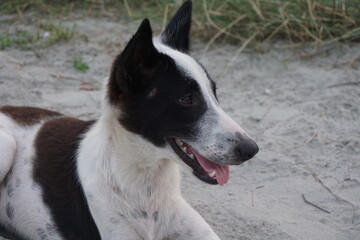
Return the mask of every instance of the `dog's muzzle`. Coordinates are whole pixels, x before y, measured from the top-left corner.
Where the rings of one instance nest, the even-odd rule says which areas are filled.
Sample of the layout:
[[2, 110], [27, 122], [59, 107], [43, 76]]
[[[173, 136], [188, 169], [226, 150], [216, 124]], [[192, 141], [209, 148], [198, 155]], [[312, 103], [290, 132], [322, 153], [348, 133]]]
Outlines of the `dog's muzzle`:
[[[175, 138], [168, 139], [169, 144], [182, 161], [193, 169], [193, 174], [203, 181], [210, 184], [217, 184], [222, 185], [226, 184], [230, 176], [229, 169], [229, 165], [238, 165], [254, 157], [259, 150], [258, 145], [250, 138], [237, 132], [233, 137], [226, 140], [230, 140], [228, 144], [233, 146], [228, 149], [232, 149], [226, 154], [219, 159], [215, 158], [221, 154], [214, 154], [208, 158], [198, 152], [189, 144], [179, 139]], [[221, 143], [218, 143], [219, 146], [225, 144]]]

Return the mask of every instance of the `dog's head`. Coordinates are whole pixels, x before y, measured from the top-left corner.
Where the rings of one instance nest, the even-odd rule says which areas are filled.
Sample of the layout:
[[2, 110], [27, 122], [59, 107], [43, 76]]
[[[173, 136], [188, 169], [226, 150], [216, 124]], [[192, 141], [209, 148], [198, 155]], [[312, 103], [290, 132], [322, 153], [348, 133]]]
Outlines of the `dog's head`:
[[230, 118], [220, 107], [216, 94], [216, 85], [201, 65], [187, 54], [189, 49], [189, 34], [191, 22], [191, 2], [187, 1], [181, 7], [169, 23], [164, 31], [159, 37], [153, 38], [149, 21], [145, 19], [140, 26], [121, 54], [115, 59], [109, 80], [107, 96], [110, 104], [120, 109], [121, 113], [119, 117], [120, 124], [129, 131], [142, 136], [158, 148], [171, 149], [178, 155], [180, 159], [193, 169], [194, 174], [203, 181], [212, 184], [225, 184], [229, 178], [229, 165], [238, 165], [251, 158], [258, 152], [258, 146], [244, 131], [241, 127]]

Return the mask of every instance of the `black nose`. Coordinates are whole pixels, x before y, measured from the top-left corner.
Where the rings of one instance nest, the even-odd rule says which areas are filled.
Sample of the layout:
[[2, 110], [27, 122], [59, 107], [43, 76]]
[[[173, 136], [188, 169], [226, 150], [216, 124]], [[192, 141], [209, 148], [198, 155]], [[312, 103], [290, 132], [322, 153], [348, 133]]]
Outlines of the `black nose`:
[[241, 136], [241, 140], [237, 145], [235, 149], [236, 150], [236, 154], [241, 161], [246, 161], [250, 159], [256, 155], [258, 153], [259, 149], [259, 148], [255, 141], [254, 141], [248, 137]]

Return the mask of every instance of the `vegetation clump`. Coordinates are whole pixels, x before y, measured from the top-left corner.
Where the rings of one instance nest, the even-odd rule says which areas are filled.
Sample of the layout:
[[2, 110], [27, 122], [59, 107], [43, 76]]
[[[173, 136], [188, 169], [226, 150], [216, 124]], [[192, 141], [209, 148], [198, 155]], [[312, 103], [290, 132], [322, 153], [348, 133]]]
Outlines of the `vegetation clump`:
[[[216, 41], [237, 42], [252, 44], [258, 44], [265, 43], [273, 39], [287, 40], [294, 44], [305, 44], [309, 43], [322, 44], [340, 41], [360, 41], [360, 6], [359, 1], [333, 0], [193, 0], [194, 10], [193, 30], [196, 35], [208, 41], [208, 47]], [[179, 6], [183, 2], [179, 0], [149, 0], [145, 1], [139, 0], [125, 0], [121, 1], [113, 0], [31, 0], [2, 0], [0, 7], [0, 13], [18, 13], [30, 9], [35, 9], [43, 13], [58, 16], [65, 16], [74, 9], [99, 16], [104, 14], [108, 17], [137, 19], [147, 17], [165, 23], [167, 19]], [[58, 29], [48, 41], [50, 45], [61, 39], [70, 39], [73, 34]], [[2, 36], [2, 47], [9, 44], [7, 38]]]

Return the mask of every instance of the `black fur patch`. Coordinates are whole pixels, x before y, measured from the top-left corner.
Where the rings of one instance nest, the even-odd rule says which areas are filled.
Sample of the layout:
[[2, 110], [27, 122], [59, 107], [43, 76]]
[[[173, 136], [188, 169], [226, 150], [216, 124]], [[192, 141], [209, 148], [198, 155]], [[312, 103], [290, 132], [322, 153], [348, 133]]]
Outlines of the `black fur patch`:
[[[108, 90], [108, 99], [113, 106], [120, 108], [122, 113], [119, 119], [120, 123], [128, 130], [137, 134], [141, 135], [159, 147], [165, 145], [166, 139], [175, 137], [183, 139], [187, 139], [194, 136], [197, 131], [196, 124], [199, 118], [203, 115], [207, 108], [198, 83], [185, 74], [175, 63], [170, 57], [157, 51], [152, 42], [152, 34], [150, 25], [148, 21], [144, 20], [137, 32], [123, 51], [114, 61], [109, 81]], [[185, 106], [181, 104], [179, 100], [187, 96], [191, 96], [192, 100], [192, 104]], [[154, 89], [156, 89], [156, 94], [152, 94]]]
[[41, 187], [43, 191], [43, 199], [45, 203], [50, 209], [52, 217], [56, 224], [56, 228], [65, 239], [85, 239], [83, 240], [101, 239], [98, 230], [91, 215], [81, 186], [76, 175], [76, 153], [81, 137], [94, 122], [87, 122], [71, 118], [62, 118], [60, 119], [52, 119], [45, 123], [40, 130], [35, 141], [36, 155], [34, 163], [34, 171], [33, 176], [35, 180]]
[[[119, 101], [118, 105], [122, 111], [121, 117], [119, 119], [121, 124], [128, 130], [141, 135], [157, 146], [164, 146], [166, 138], [178, 137], [176, 138], [187, 139], [194, 136], [197, 131], [196, 124], [201, 116], [205, 113], [207, 106], [201, 92], [197, 82], [185, 76], [176, 66], [172, 61], [169, 61], [166, 71], [149, 77], [144, 80], [149, 83], [142, 90], [134, 94], [131, 93], [126, 96], [126, 100]], [[191, 94], [192, 102], [190, 106], [183, 106], [179, 100]], [[157, 94], [150, 98], [148, 96], [153, 88], [157, 89]]]

